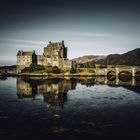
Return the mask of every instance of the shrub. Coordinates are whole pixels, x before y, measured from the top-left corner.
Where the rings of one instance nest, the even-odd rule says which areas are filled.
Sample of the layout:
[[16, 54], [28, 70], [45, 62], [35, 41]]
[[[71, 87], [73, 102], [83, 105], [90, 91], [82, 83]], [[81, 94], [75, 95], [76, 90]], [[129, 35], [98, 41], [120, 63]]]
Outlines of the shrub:
[[107, 66], [105, 65], [100, 65], [99, 68], [107, 68]]
[[25, 67], [22, 71], [23, 72], [32, 72], [40, 70], [44, 70], [44, 67], [40, 65], [35, 64], [31, 64], [29, 67]]
[[22, 72], [36, 72], [43, 73], [44, 72], [57, 74], [61, 73], [61, 71], [57, 66], [51, 67], [49, 67], [45, 68], [44, 66], [32, 64], [31, 63], [30, 67], [27, 67], [22, 70]]
[[71, 72], [72, 74], [77, 72], [78, 71], [74, 68], [71, 68], [70, 70], [70, 74]]
[[95, 68], [95, 64], [92, 62], [87, 62], [83, 64], [84, 68]]
[[57, 74], [58, 74], [62, 71], [56, 66], [52, 67], [52, 68], [51, 72]]

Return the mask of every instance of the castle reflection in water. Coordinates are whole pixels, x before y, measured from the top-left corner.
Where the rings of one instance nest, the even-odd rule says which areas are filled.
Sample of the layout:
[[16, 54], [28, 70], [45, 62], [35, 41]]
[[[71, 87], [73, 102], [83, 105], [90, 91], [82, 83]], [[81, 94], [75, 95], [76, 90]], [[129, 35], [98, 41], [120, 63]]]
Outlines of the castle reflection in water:
[[17, 94], [18, 98], [31, 98], [36, 99], [34, 98], [38, 95], [42, 95], [44, 100], [44, 102], [47, 106], [48, 108], [50, 107], [54, 107], [59, 106], [63, 108], [64, 106], [64, 104], [67, 100], [67, 94], [69, 90], [73, 90], [76, 89], [77, 83], [88, 86], [93, 86], [96, 84], [106, 84], [110, 86], [122, 86], [127, 89], [137, 91], [139, 94], [140, 92], [140, 82], [138, 79], [132, 78], [124, 79], [119, 79], [104, 77], [93, 77], [89, 78], [85, 77], [81, 78], [71, 78], [63, 79], [57, 78], [45, 79], [37, 77], [24, 78], [18, 77], [17, 80]]
[[64, 103], [67, 99], [67, 92], [76, 88], [76, 85], [77, 83], [75, 79], [68, 79], [70, 80], [64, 79], [57, 79], [59, 78], [51, 79], [46, 79], [46, 80], [38, 78], [17, 78], [17, 96], [20, 98], [34, 98], [39, 94], [43, 95], [44, 101], [46, 103], [47, 107], [56, 106], [64, 107]]

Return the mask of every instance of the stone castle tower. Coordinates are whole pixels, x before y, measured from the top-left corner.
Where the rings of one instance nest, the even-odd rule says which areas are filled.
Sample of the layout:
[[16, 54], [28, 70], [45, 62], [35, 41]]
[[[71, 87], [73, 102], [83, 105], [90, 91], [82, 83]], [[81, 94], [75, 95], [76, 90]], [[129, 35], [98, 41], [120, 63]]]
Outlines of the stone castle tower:
[[18, 51], [17, 56], [17, 68], [22, 70], [23, 69], [26, 67], [28, 67], [32, 64], [37, 64], [37, 57], [35, 53], [35, 51], [24, 51], [20, 50], [22, 51]]
[[74, 63], [73, 61], [68, 60], [67, 55], [67, 47], [65, 47], [64, 42], [64, 41], [60, 42], [49, 42], [49, 43], [45, 48], [44, 46], [44, 51], [42, 55], [37, 55], [36, 56], [35, 51], [29, 52], [22, 51], [18, 51], [17, 56], [17, 67], [20, 69], [22, 69], [26, 67], [30, 66], [30, 64], [36, 64], [44, 66], [57, 66], [59, 68], [69, 68], [73, 67]]

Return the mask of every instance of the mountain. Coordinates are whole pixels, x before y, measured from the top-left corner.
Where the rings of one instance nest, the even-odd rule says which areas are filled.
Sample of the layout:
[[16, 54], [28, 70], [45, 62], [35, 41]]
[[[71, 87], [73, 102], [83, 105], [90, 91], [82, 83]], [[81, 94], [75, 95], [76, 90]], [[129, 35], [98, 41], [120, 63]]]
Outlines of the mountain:
[[103, 55], [86, 55], [88, 56], [84, 56], [72, 59], [72, 60], [78, 62], [76, 63], [81, 63], [92, 62], [90, 61], [94, 62], [98, 62], [99, 60], [103, 60], [107, 57]]
[[107, 56], [95, 56], [93, 55], [85, 56], [73, 59], [74, 60], [78, 63], [85, 63], [87, 62], [97, 64], [101, 64], [106, 65], [107, 63], [110, 64], [125, 65], [140, 65], [140, 48], [136, 48], [138, 49], [135, 49], [126, 53], [122, 54], [111, 54]]
[[107, 56], [102, 62], [104, 64], [106, 64], [108, 61], [108, 64], [112, 64], [123, 65], [140, 65], [140, 48], [136, 48], [138, 49], [135, 49], [126, 53], [122, 54], [112, 54]]

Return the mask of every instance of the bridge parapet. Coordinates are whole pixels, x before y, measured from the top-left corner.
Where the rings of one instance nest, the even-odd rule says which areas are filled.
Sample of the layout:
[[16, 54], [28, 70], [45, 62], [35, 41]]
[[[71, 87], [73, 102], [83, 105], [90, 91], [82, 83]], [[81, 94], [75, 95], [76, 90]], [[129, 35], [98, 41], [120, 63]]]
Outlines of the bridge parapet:
[[98, 76], [99, 75], [107, 76], [108, 74], [112, 74], [113, 72], [113, 75], [120, 76], [118, 75], [124, 72], [127, 73], [129, 72], [132, 76], [133, 77], [137, 76], [136, 75], [136, 72], [139, 72], [140, 74], [140, 66], [123, 66], [123, 67], [109, 68], [79, 68], [81, 69], [90, 71], [90, 70], [95, 72], [92, 73]]

